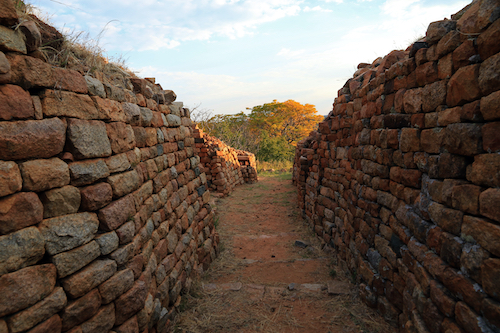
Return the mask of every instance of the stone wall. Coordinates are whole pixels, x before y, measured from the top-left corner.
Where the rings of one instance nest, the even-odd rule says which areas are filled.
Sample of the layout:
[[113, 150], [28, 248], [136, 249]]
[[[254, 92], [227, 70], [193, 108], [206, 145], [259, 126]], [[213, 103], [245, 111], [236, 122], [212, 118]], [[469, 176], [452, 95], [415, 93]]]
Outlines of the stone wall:
[[0, 333], [31, 332], [166, 332], [175, 307], [179, 306], [182, 294], [189, 290], [193, 277], [206, 269], [216, 255], [218, 236], [214, 228], [206, 176], [200, 169], [200, 158], [195, 155], [194, 128], [187, 109], [175, 101], [175, 94], [149, 81], [133, 77], [122, 71], [121, 78], [115, 82], [102, 74], [92, 77], [70, 69], [56, 68], [41, 60], [36, 46], [40, 44], [36, 25], [23, 29], [11, 29], [19, 20], [10, 0], [0, 0], [0, 151]]
[[294, 181], [298, 188], [299, 203], [307, 220], [324, 243], [334, 248], [341, 263], [358, 283], [361, 298], [402, 332], [500, 332], [500, 42], [499, 1], [477, 0], [449, 20], [430, 23], [425, 39], [415, 43], [405, 51], [394, 51], [370, 64], [360, 64], [355, 74], [339, 92], [331, 112], [319, 126], [319, 130], [297, 146], [294, 170]]
[[235, 149], [227, 145], [222, 141], [214, 137], [209, 136], [197, 127], [194, 131], [195, 143], [195, 153], [200, 156], [200, 162], [203, 167], [202, 172], [206, 173], [209, 188], [223, 196], [227, 195], [234, 190], [235, 186], [246, 183], [253, 183], [257, 181], [256, 161], [254, 154], [248, 152]]

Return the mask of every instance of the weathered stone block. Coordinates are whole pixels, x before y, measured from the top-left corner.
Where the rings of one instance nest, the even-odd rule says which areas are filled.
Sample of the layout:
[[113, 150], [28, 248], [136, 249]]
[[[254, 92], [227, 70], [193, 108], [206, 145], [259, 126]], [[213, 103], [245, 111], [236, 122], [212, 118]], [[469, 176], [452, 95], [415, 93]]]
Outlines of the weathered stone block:
[[105, 83], [103, 83], [106, 93], [107, 100], [108, 99], [113, 100], [119, 102], [125, 102], [126, 100], [125, 90], [113, 84]]
[[134, 170], [122, 173], [114, 175], [108, 177], [107, 181], [111, 186], [113, 190], [113, 197], [117, 198], [121, 197], [134, 191], [139, 188], [141, 184], [140, 179], [138, 173]]
[[482, 192], [479, 196], [479, 203], [480, 211], [481, 215], [485, 216], [495, 221], [500, 222], [500, 189], [496, 188], [490, 188]]
[[401, 131], [400, 144], [400, 150], [403, 152], [407, 152], [420, 151], [420, 131], [419, 129], [407, 128], [403, 128]]
[[126, 116], [126, 122], [134, 126], [140, 126], [140, 108], [137, 104], [129, 103], [126, 102], [122, 104], [122, 107]]
[[421, 131], [420, 139], [421, 149], [428, 153], [433, 154], [439, 153], [444, 139], [445, 132], [444, 128], [434, 128], [432, 129], [426, 129]]
[[487, 95], [495, 91], [499, 90], [500, 84], [500, 53], [490, 57], [481, 63], [479, 71], [479, 79], [478, 77], [479, 86], [483, 95]]
[[92, 119], [99, 119], [103, 118], [94, 105], [93, 101], [88, 95], [78, 94], [72, 92], [62, 91], [47, 90], [40, 96], [41, 98], [44, 116], [48, 117], [57, 116], [91, 120]]
[[0, 123], [0, 159], [5, 160], [16, 160], [38, 158], [50, 158], [62, 152], [65, 143], [66, 129], [66, 124], [58, 118], [50, 118], [52, 119], [3, 122]]
[[452, 124], [461, 122], [462, 108], [460, 107], [456, 107], [452, 108], [446, 109], [445, 110], [437, 112], [438, 117], [437, 121], [437, 125], [443, 127]]
[[182, 124], [180, 116], [173, 114], [170, 114], [166, 115], [166, 116], [169, 128], [170, 127], [178, 127]]
[[431, 112], [435, 110], [438, 106], [446, 104], [447, 84], [446, 80], [441, 80], [443, 81], [438, 81], [427, 85], [422, 89], [421, 93], [422, 111], [425, 112]]
[[38, 192], [47, 190], [56, 187], [61, 187], [69, 184], [70, 180], [68, 165], [58, 158], [32, 160], [20, 164], [20, 168], [23, 179], [23, 190], [32, 191]]
[[450, 153], [468, 156], [473, 156], [482, 152], [481, 131], [481, 124], [463, 123], [458, 123], [454, 124], [447, 125], [444, 139], [444, 146]]
[[132, 241], [135, 235], [135, 230], [136, 232], [135, 225], [135, 221], [132, 220], [123, 224], [121, 227], [116, 230], [116, 233], [119, 238], [119, 242], [122, 246], [122, 244], [126, 244]]
[[69, 150], [72, 152], [74, 157], [78, 159], [85, 159], [110, 156], [112, 154], [110, 141], [109, 141], [106, 130], [106, 126], [103, 121], [91, 120], [69, 119], [68, 120], [67, 141]]
[[84, 212], [85, 213], [80, 213], [47, 219], [38, 226], [46, 243], [46, 249], [49, 254], [53, 255], [70, 250], [86, 243], [93, 239], [98, 227], [98, 220], [96, 214]]
[[146, 146], [150, 147], [155, 145], [158, 144], [157, 132], [155, 128], [149, 127], [145, 129], [146, 131]]
[[464, 212], [476, 215], [478, 213], [479, 205], [479, 196], [481, 192], [481, 188], [479, 186], [468, 184], [464, 185], [454, 186], [452, 189], [452, 208], [458, 209]]
[[500, 226], [490, 223], [483, 219], [466, 215], [464, 216], [462, 228], [461, 233], [461, 237], [467, 241], [475, 241], [485, 249], [497, 256], [500, 256]]
[[480, 99], [480, 110], [482, 117], [486, 120], [491, 120], [500, 119], [500, 108], [497, 107], [500, 105], [500, 91], [496, 91]]
[[12, 26], [18, 23], [18, 16], [14, 2], [8, 0], [6, 1], [4, 0], [0, 2], [0, 23], [3, 25], [8, 26]]
[[480, 64], [463, 67], [457, 70], [448, 83], [448, 89], [446, 103], [450, 107], [467, 103], [475, 100], [482, 96], [479, 82]]
[[80, 325], [82, 333], [108, 333], [115, 324], [115, 308], [114, 304], [110, 304], [103, 307], [99, 310], [95, 316]]
[[55, 255], [52, 259], [52, 261], [56, 266], [58, 273], [58, 278], [63, 278], [77, 271], [88, 264], [101, 255], [100, 247], [97, 242], [93, 241], [84, 245], [76, 248], [72, 250]]
[[83, 94], [88, 94], [87, 84], [83, 76], [77, 71], [69, 69], [63, 68], [59, 68], [55, 67], [57, 68], [53, 68], [53, 75], [56, 82], [55, 88]]
[[80, 206], [81, 199], [80, 190], [77, 188], [69, 185], [61, 188], [58, 188], [47, 191], [40, 194], [40, 199], [44, 207], [44, 218], [48, 218], [77, 213]]
[[140, 148], [145, 147], [146, 147], [146, 132], [145, 128], [141, 127], [133, 127], [134, 135], [136, 143], [136, 146]]
[[116, 273], [115, 275], [105, 282], [99, 286], [99, 291], [102, 297], [103, 304], [107, 304], [111, 302], [123, 294], [131, 288], [134, 284], [134, 275], [132, 269], [126, 269]]
[[42, 38], [40, 31], [36, 23], [28, 20], [21, 23], [18, 28], [24, 34], [27, 50], [28, 52], [32, 52], [37, 51], [41, 44]]
[[473, 3], [472, 2], [470, 6], [457, 21], [457, 29], [461, 32], [466, 34], [475, 33], [479, 33], [483, 31], [488, 25], [497, 19], [499, 15], [498, 10], [498, 3], [494, 0], [481, 0]]
[[83, 210], [90, 211], [94, 211], [99, 209], [105, 206], [111, 202], [113, 193], [111, 185], [105, 182], [92, 185], [88, 186], [80, 189], [81, 199], [81, 206]]
[[29, 227], [9, 234], [4, 236], [0, 236], [0, 275], [15, 271], [27, 266], [33, 265], [43, 258], [45, 251], [45, 242], [39, 231], [36, 227]]
[[0, 197], [12, 194], [21, 190], [22, 186], [22, 180], [20, 171], [18, 166], [15, 162], [7, 161], [0, 161]]
[[113, 202], [104, 208], [101, 209], [98, 214], [101, 228], [107, 231], [111, 231], [116, 229], [128, 220], [134, 216], [136, 212], [134, 200], [132, 195], [129, 195]]
[[116, 327], [116, 333], [140, 333], [138, 323], [137, 316], [134, 316], [118, 327]]
[[471, 167], [467, 168], [467, 180], [475, 184], [479, 185], [483, 185], [489, 187], [500, 187], [500, 155], [496, 154], [483, 154], [474, 156], [474, 162]]
[[78, 298], [84, 295], [111, 277], [116, 271], [117, 266], [115, 261], [107, 259], [102, 260], [96, 260], [86, 267], [77, 273], [68, 277], [61, 281], [63, 287], [68, 295], [72, 298]]
[[39, 324], [27, 332], [28, 333], [43, 333], [47, 332], [56, 333], [60, 333], [61, 331], [61, 320], [58, 314], [56, 314], [47, 320]]
[[103, 255], [107, 255], [109, 254], [118, 248], [119, 244], [119, 239], [115, 231], [114, 231], [102, 234], [95, 237], [95, 241], [99, 244], [101, 250], [101, 254]]
[[483, 149], [490, 153], [500, 152], [500, 135], [497, 134], [500, 132], [500, 122], [495, 122], [493, 123], [488, 123], [483, 125], [482, 129], [482, 133]]
[[66, 295], [62, 287], [56, 287], [53, 292], [42, 300], [26, 310], [19, 312], [8, 318], [7, 321], [11, 333], [18, 333], [27, 330], [48, 319], [64, 308], [66, 306], [67, 300]]
[[106, 159], [105, 158], [105, 162], [108, 167], [109, 171], [111, 174], [119, 172], [122, 172], [129, 169], [131, 166], [130, 162], [127, 156], [127, 154], [123, 153], [122, 154], [114, 155]]
[[461, 301], [456, 303], [455, 313], [455, 317], [457, 322], [465, 331], [469, 333], [478, 332], [483, 332], [482, 328], [485, 324], [483, 319], [465, 303]]
[[75, 162], [69, 164], [69, 168], [71, 177], [71, 184], [75, 186], [79, 186], [91, 184], [102, 178], [109, 176], [109, 170], [105, 162], [101, 159], [97, 159], [95, 160], [91, 160]]
[[21, 192], [0, 199], [0, 234], [6, 234], [41, 222], [43, 218], [43, 206], [35, 192]]
[[500, 21], [497, 20], [484, 32], [477, 37], [477, 42], [478, 52], [480, 56], [483, 61], [496, 54], [500, 52], [500, 48], [499, 44], [494, 41], [500, 40]]
[[481, 311], [485, 318], [488, 322], [490, 326], [493, 326], [500, 327], [500, 303], [488, 298], [485, 298], [483, 301], [482, 310], [483, 311]]
[[117, 264], [121, 266], [122, 265], [126, 264], [133, 256], [136, 249], [136, 244], [137, 243], [133, 242], [126, 245], [120, 247], [116, 250], [110, 254], [110, 258], [116, 261]]
[[468, 163], [468, 159], [466, 157], [458, 155], [447, 153], [441, 153], [437, 164], [438, 166], [437, 175], [433, 175], [432, 177], [443, 178], [443, 179], [450, 178], [463, 178], [466, 173]]
[[24, 36], [20, 30], [14, 30], [4, 26], [0, 26], [0, 48], [4, 51], [13, 52], [17, 52], [25, 54], [27, 53], [27, 50], [24, 38]]
[[430, 204], [428, 209], [431, 220], [439, 226], [444, 230], [449, 232], [455, 235], [460, 235], [461, 225], [462, 227], [463, 212], [456, 210], [451, 209], [444, 206], [440, 204], [434, 202]]
[[51, 293], [54, 287], [56, 279], [56, 269], [54, 265], [50, 264], [40, 265], [27, 267], [12, 273], [6, 274], [0, 277], [0, 293], [2, 296], [0, 299], [0, 318], [22, 310], [36, 303]]
[[91, 76], [86, 75], [85, 74], [84, 79], [86, 83], [88, 91], [90, 95], [98, 96], [102, 98], [106, 98], [106, 93], [103, 84], [97, 79], [91, 77]]
[[135, 282], [134, 286], [124, 294], [122, 295], [114, 302], [116, 307], [116, 325], [119, 325], [123, 323], [132, 316], [143, 308], [147, 295], [147, 288], [145, 283], [139, 280]]
[[482, 286], [487, 294], [498, 301], [500, 298], [500, 286], [498, 282], [500, 279], [500, 260], [498, 259], [491, 258], [484, 261], [481, 267]]
[[445, 19], [440, 21], [433, 22], [429, 24], [426, 34], [426, 42], [430, 45], [435, 44], [449, 32], [456, 29], [457, 22], [452, 20]]
[[55, 80], [52, 74], [52, 66], [49, 64], [39, 59], [33, 57], [21, 55], [13, 53], [8, 53], [7, 57], [10, 63], [12, 76], [11, 81], [12, 83], [20, 86], [27, 90], [33, 88], [44, 88], [42, 87], [52, 88], [55, 84]]
[[98, 109], [105, 119], [109, 119], [115, 122], [126, 122], [126, 115], [122, 108], [122, 104], [118, 101], [109, 99], [104, 99], [96, 96], [92, 97]]
[[481, 265], [485, 259], [489, 258], [489, 253], [485, 250], [479, 245], [474, 245], [471, 243], [465, 243], [462, 252], [460, 260], [461, 270], [466, 273], [474, 280], [477, 282], [482, 283], [481, 274]]
[[97, 289], [94, 289], [82, 297], [73, 301], [70, 301], [61, 314], [62, 324], [62, 329], [66, 331], [83, 322], [89, 319], [95, 315], [101, 305], [101, 298], [99, 293]]
[[15, 85], [11, 85], [0, 85], [0, 120], [23, 119], [33, 117], [35, 112], [31, 98], [29, 93], [24, 90], [20, 87]]

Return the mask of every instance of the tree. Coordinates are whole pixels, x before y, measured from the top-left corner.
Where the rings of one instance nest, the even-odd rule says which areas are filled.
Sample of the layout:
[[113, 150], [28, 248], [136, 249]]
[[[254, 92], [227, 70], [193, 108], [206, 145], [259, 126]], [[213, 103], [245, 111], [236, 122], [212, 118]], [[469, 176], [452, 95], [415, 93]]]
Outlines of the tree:
[[308, 104], [303, 105], [293, 100], [288, 100], [284, 102], [279, 102], [272, 100], [274, 102], [248, 108], [251, 112], [249, 116], [252, 130], [267, 132], [270, 137], [283, 137], [287, 143], [295, 146], [300, 140], [308, 135], [323, 118], [321, 115], [317, 115], [317, 111], [314, 105]]
[[198, 104], [192, 111], [192, 118], [200, 128], [210, 135], [218, 138], [234, 148], [252, 152], [261, 161], [281, 161], [294, 159], [294, 146], [311, 132], [324, 117], [318, 115], [314, 105], [308, 104], [303, 105], [293, 100], [288, 100], [282, 103], [275, 101], [246, 109], [251, 110], [249, 116], [243, 112], [233, 115], [217, 115], [213, 116], [210, 110], [200, 108]]

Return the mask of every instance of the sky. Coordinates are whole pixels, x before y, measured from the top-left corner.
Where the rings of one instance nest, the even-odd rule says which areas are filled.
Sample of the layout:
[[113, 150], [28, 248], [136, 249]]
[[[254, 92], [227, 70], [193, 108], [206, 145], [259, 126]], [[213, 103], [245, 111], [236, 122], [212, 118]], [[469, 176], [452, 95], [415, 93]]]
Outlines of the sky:
[[338, 91], [353, 74], [361, 62], [372, 63], [376, 58], [384, 56], [394, 49], [406, 49], [412, 42], [424, 36], [429, 23], [447, 18], [467, 5], [471, 1], [449, 0], [140, 0], [26, 0], [40, 11], [41, 17], [66, 34], [77, 34], [82, 31], [103, 49], [111, 60], [125, 60], [126, 66], [141, 77], [155, 77], [164, 89], [173, 90], [186, 107], [203, 109], [214, 114], [235, 114], [252, 107], [277, 100], [281, 102], [291, 99], [303, 104], [313, 104], [321, 115], [329, 114]]

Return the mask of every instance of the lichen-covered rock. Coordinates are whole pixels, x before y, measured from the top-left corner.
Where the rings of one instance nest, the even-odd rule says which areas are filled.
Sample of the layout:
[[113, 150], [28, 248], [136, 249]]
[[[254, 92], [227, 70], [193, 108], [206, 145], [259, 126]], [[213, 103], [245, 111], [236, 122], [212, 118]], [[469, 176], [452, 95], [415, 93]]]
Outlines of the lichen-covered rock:
[[53, 255], [70, 250], [86, 243], [93, 239], [99, 224], [96, 214], [85, 212], [46, 219], [38, 226], [46, 243], [46, 249], [49, 254]]
[[35, 227], [28, 227], [4, 236], [0, 236], [0, 275], [15, 271], [24, 267], [35, 264], [42, 259], [45, 252], [45, 242], [39, 230]]

